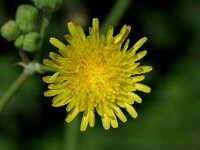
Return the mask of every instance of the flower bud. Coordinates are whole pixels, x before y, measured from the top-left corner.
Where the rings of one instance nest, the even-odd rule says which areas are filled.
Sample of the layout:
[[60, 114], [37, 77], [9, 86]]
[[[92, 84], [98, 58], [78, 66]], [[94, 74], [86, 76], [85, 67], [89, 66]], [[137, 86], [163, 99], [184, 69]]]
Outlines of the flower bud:
[[30, 52], [33, 52], [37, 50], [38, 48], [39, 50], [40, 44], [40, 35], [38, 33], [34, 32], [29, 32], [31, 33], [26, 34], [24, 38], [23, 45], [23, 50]]
[[43, 10], [48, 12], [52, 12], [58, 9], [61, 5], [63, 1], [64, 0], [32, 0], [38, 8], [42, 9]]
[[16, 48], [22, 48], [24, 40], [24, 35], [21, 35], [15, 40], [14, 45]]
[[36, 30], [38, 21], [38, 18], [39, 14], [38, 9], [33, 6], [29, 5], [20, 5], [17, 10], [16, 15], [16, 22], [21, 30], [25, 33], [31, 32]]
[[18, 26], [14, 20], [10, 20], [4, 24], [1, 28], [1, 33], [2, 37], [9, 41], [13, 41], [19, 36], [21, 32]]

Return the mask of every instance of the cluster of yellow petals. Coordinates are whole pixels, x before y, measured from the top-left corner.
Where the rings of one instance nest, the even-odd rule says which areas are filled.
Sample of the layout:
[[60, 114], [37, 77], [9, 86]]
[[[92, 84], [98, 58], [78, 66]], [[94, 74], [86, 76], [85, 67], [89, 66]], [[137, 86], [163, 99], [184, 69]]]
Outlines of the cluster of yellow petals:
[[[95, 121], [95, 115], [96, 111], [100, 115], [104, 129], [109, 129], [110, 127], [117, 128], [118, 124], [117, 118], [123, 122], [128, 121], [121, 108], [125, 109], [133, 118], [137, 118], [137, 113], [133, 107], [134, 102], [141, 103], [142, 99], [134, 91], [142, 91], [148, 94], [151, 90], [148, 86], [138, 83], [146, 78], [140, 74], [148, 72], [152, 70], [152, 66], [140, 66], [139, 60], [145, 56], [147, 52], [146, 50], [137, 53], [137, 51], [144, 43], [147, 39], [146, 37], [142, 38], [131, 47], [129, 49], [129, 39], [126, 40], [131, 28], [128, 24], [123, 26], [119, 34], [113, 37], [113, 27], [109, 27], [108, 31], [106, 35], [100, 35], [99, 30], [99, 21], [95, 18], [92, 22], [92, 26], [89, 30], [89, 36], [86, 36], [81, 26], [70, 22], [67, 24], [70, 35], [66, 35], [65, 38], [69, 44], [67, 46], [57, 39], [55, 38], [50, 38], [51, 44], [58, 48], [59, 54], [50, 51], [49, 57], [52, 59], [44, 59], [44, 64], [57, 69], [57, 72], [51, 76], [42, 77], [44, 82], [48, 83], [48, 90], [44, 92], [44, 95], [48, 97], [54, 96], [52, 102], [52, 106], [57, 107], [65, 105], [68, 113], [66, 120], [67, 122], [71, 122], [76, 117], [79, 112], [83, 112], [83, 115], [80, 127], [81, 132], [82, 131], [86, 130], [87, 126], [94, 127]], [[126, 39], [125, 45], [122, 45]]]

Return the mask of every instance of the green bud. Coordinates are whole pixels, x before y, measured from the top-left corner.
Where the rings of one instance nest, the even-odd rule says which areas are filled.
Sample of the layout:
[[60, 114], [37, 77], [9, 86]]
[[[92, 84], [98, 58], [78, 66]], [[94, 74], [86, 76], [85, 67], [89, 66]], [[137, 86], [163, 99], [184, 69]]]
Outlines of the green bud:
[[17, 8], [16, 17], [16, 22], [21, 30], [25, 33], [32, 32], [32, 31], [36, 31], [38, 20], [39, 14], [38, 9], [33, 6], [29, 5], [21, 5]]
[[37, 50], [38, 48], [39, 50], [40, 44], [40, 36], [39, 34], [35, 32], [31, 32], [31, 33], [26, 34], [24, 38], [23, 45], [23, 50], [30, 52], [33, 52]]
[[7, 22], [1, 27], [1, 33], [2, 37], [9, 41], [13, 41], [19, 36], [21, 32], [18, 26], [14, 20], [11, 20]]
[[24, 35], [20, 35], [15, 41], [14, 44], [16, 48], [22, 48], [24, 40]]
[[32, 0], [38, 8], [42, 9], [43, 10], [48, 12], [52, 12], [58, 9], [61, 5], [63, 1], [64, 0]]

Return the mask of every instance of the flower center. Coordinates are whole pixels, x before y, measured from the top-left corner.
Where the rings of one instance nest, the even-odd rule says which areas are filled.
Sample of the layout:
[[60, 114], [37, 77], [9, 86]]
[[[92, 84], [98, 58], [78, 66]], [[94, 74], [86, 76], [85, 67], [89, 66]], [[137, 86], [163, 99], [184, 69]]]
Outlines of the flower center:
[[[76, 72], [77, 72], [82, 85], [83, 86], [87, 86], [90, 91], [94, 91], [103, 87], [104, 86], [105, 88], [105, 84], [107, 80], [105, 76], [106, 72], [107, 71], [104, 63], [101, 58], [97, 57], [99, 56], [97, 55], [90, 56], [93, 54], [88, 54], [90, 55], [84, 55], [83, 57], [79, 57], [79, 60], [76, 66]], [[88, 57], [89, 56], [91, 57]]]
[[87, 66], [85, 66], [85, 70], [83, 72], [85, 73], [83, 73], [85, 77], [88, 82], [89, 85], [93, 87], [93, 86], [97, 86], [104, 83], [103, 72], [104, 68], [102, 66], [98, 66], [98, 65], [94, 63], [95, 64], [90, 64]]

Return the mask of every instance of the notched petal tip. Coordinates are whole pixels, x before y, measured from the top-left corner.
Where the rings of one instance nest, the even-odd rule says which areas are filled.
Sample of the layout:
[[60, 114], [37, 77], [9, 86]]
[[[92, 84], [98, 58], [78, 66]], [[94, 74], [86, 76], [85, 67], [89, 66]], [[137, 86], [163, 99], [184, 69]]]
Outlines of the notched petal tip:
[[92, 26], [96, 32], [97, 31], [99, 30], [99, 22], [98, 18], [93, 18], [92, 22]]
[[43, 82], [48, 83], [54, 83], [59, 75], [59, 72], [57, 72], [51, 76], [46, 76], [42, 78]]
[[113, 26], [109, 26], [107, 33], [105, 37], [106, 44], [107, 43], [111, 43], [113, 40], [114, 39], [113, 34], [114, 31]]
[[[65, 58], [60, 55], [56, 53], [52, 52], [50, 52], [49, 55], [50, 58], [56, 62], [63, 62], [64, 59]], [[43, 62], [44, 62], [44, 61], [43, 60]]]
[[52, 103], [51, 106], [56, 107], [64, 106], [66, 104], [64, 104], [60, 102], [58, 103]]
[[46, 77], [42, 77], [43, 82], [48, 83], [52, 83], [50, 80], [51, 76], [44, 76]]
[[63, 92], [65, 90], [61, 89], [58, 89], [60, 90], [48, 90], [43, 93], [45, 97], [50, 97], [55, 96]]
[[43, 64], [47, 66], [49, 66], [49, 64], [52, 64], [48, 62], [52, 60], [47, 59], [43, 59]]
[[141, 66], [143, 71], [142, 72], [142, 73], [146, 73], [152, 71], [153, 69], [153, 67], [151, 66]]
[[124, 42], [128, 35], [131, 29], [131, 26], [127, 25], [124, 25], [120, 31], [120, 33], [119, 34], [115, 36], [114, 41], [115, 44], [120, 43], [118, 44], [122, 44]]
[[67, 27], [71, 34], [71, 31], [74, 31], [75, 27], [75, 24], [74, 23], [70, 21], [70, 22], [67, 23]]

